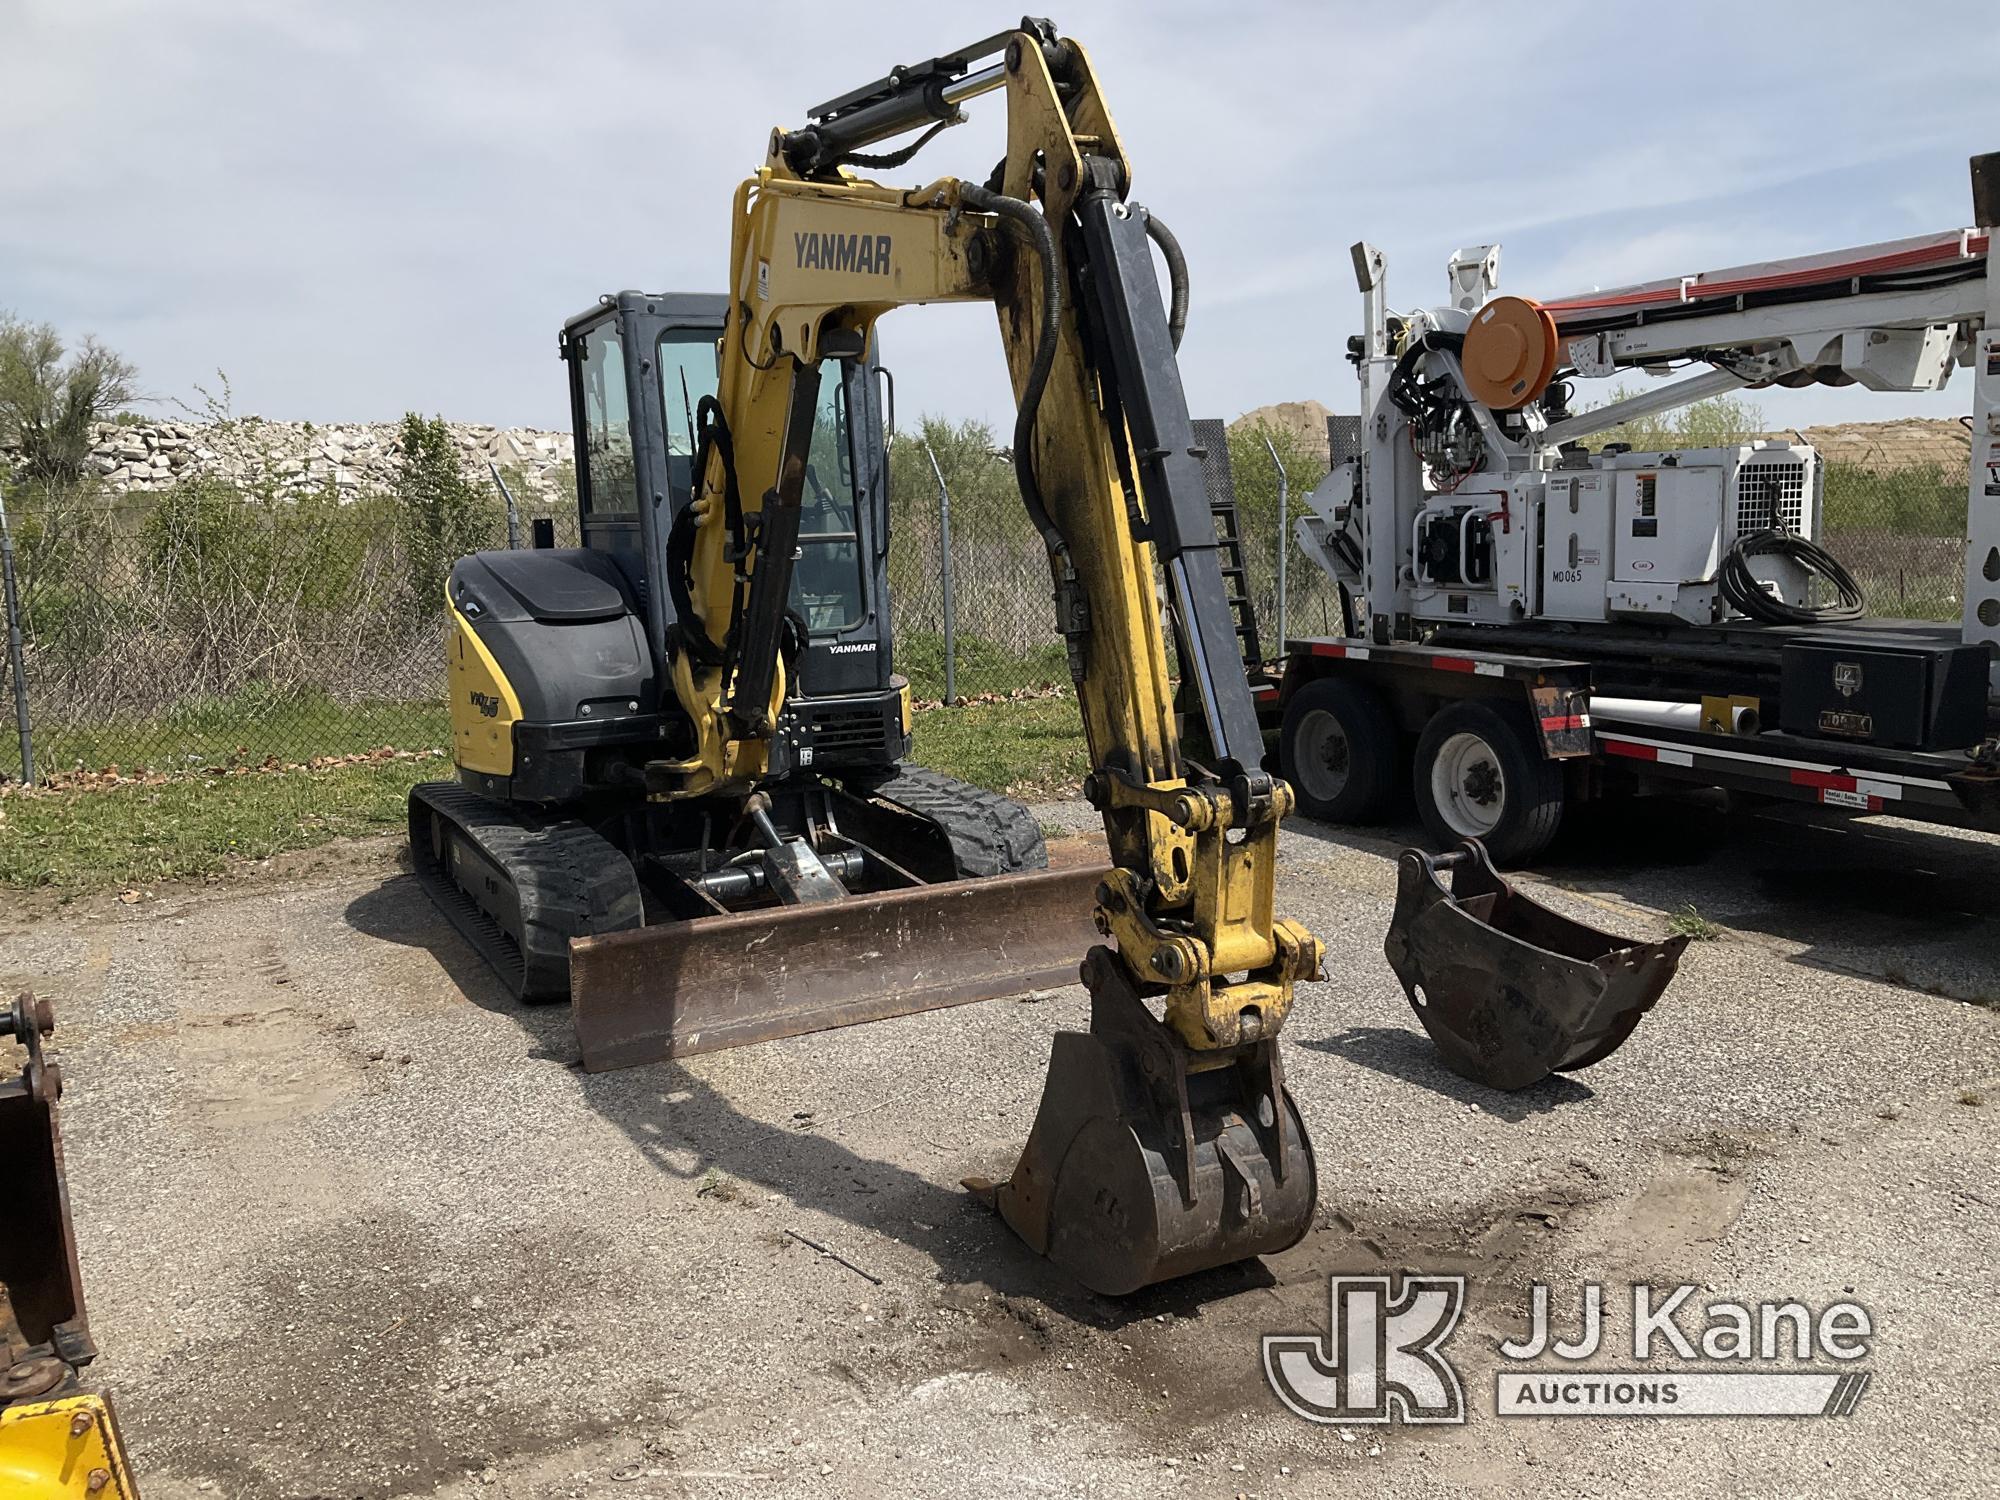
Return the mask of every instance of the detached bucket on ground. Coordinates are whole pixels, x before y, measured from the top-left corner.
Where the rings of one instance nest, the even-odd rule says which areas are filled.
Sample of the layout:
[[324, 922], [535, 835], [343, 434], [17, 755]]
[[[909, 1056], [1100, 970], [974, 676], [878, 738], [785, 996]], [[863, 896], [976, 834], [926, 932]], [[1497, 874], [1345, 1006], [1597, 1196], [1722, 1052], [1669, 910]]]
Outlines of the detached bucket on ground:
[[1418, 1017], [1454, 1073], [1500, 1090], [1523, 1090], [1553, 1073], [1588, 1067], [1613, 1053], [1670, 984], [1688, 939], [1677, 936], [1662, 942], [1642, 942], [1584, 925], [1526, 896], [1498, 874], [1479, 841], [1468, 840], [1442, 856], [1408, 849], [1399, 858], [1397, 901], [1384, 950]]

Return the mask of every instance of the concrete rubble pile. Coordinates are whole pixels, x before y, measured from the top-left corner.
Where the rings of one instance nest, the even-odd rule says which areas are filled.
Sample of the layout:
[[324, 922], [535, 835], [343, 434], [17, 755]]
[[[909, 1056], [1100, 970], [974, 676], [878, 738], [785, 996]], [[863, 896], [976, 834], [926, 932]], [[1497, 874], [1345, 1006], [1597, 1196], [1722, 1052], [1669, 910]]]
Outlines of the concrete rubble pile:
[[[305, 491], [331, 484], [344, 497], [394, 486], [400, 452], [400, 422], [316, 424], [247, 417], [221, 422], [177, 421], [98, 423], [89, 466], [112, 493], [159, 491], [189, 479], [206, 478], [248, 484], [264, 473], [275, 473], [282, 490]], [[482, 485], [491, 484], [488, 461], [499, 465], [511, 484], [520, 481], [518, 499], [566, 503], [573, 490], [571, 441], [568, 433], [457, 422], [446, 424], [467, 477]], [[15, 456], [0, 447], [0, 468], [9, 468]]]

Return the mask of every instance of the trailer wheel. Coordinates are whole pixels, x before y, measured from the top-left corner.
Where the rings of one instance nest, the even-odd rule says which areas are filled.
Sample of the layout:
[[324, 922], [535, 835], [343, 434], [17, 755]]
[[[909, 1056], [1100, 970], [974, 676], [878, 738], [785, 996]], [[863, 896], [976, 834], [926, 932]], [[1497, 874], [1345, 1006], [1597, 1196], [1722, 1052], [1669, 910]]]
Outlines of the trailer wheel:
[[1562, 817], [1564, 785], [1561, 767], [1542, 756], [1525, 721], [1489, 704], [1471, 700], [1452, 703], [1433, 717], [1419, 739], [1414, 766], [1416, 800], [1425, 827], [1442, 848], [1472, 836], [1481, 840], [1496, 863], [1519, 863], [1541, 852], [1554, 837]]
[[1299, 688], [1287, 706], [1280, 733], [1280, 772], [1296, 792], [1300, 810], [1314, 819], [1337, 824], [1365, 822], [1384, 814], [1397, 788], [1402, 769], [1400, 736], [1386, 703], [1378, 693], [1359, 683], [1322, 679]]

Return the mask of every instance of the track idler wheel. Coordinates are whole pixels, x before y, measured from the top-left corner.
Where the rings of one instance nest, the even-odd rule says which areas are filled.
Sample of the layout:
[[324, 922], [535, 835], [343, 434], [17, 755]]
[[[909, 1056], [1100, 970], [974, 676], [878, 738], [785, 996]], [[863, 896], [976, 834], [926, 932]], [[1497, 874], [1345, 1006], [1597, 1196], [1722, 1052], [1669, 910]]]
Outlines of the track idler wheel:
[[1285, 1087], [1275, 1038], [1213, 1057], [1192, 1051], [1146, 1008], [1114, 952], [1096, 946], [1084, 961], [1083, 977], [1092, 997], [1091, 1030], [1056, 1035], [1040, 1108], [1013, 1178], [997, 1187], [978, 1178], [966, 1181], [1030, 1245], [1100, 1295], [1124, 1295], [1155, 1283], [1290, 1247], [1308, 1230], [1316, 1198], [1316, 1167], [1302, 1121]]
[[1628, 1037], [1670, 984], [1688, 939], [1679, 936], [1657, 944], [1637, 941], [1581, 924], [1525, 896], [1497, 873], [1480, 842], [1469, 839], [1443, 856], [1406, 849], [1399, 858], [1397, 902], [1384, 950], [1421, 1023], [1454, 1073], [1508, 1092], [1533, 1085], [1550, 1074], [1586, 1067], [1607, 1057]]

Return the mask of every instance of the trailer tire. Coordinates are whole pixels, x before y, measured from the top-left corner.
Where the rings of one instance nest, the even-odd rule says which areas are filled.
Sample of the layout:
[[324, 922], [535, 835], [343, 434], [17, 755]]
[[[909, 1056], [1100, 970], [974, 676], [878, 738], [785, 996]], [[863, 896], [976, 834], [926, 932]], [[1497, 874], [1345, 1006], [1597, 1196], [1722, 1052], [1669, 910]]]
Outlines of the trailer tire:
[[1402, 742], [1390, 710], [1380, 694], [1363, 684], [1323, 678], [1300, 687], [1286, 707], [1280, 733], [1280, 771], [1296, 793], [1299, 810], [1313, 819], [1335, 824], [1363, 823], [1382, 817], [1390, 808], [1403, 772]]
[[1481, 840], [1496, 863], [1521, 863], [1543, 851], [1558, 832], [1563, 810], [1564, 779], [1561, 765], [1544, 758], [1524, 715], [1473, 699], [1448, 704], [1430, 720], [1419, 739], [1413, 771], [1418, 810], [1427, 830], [1442, 849], [1472, 836]]

